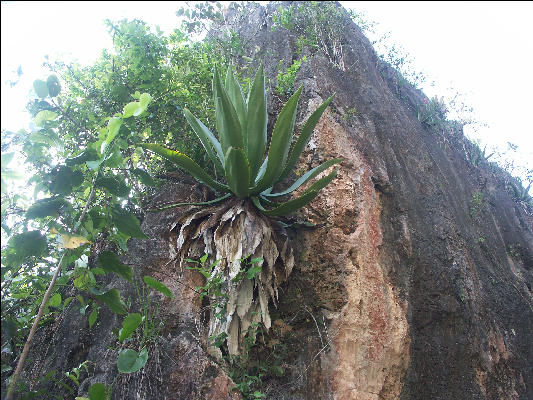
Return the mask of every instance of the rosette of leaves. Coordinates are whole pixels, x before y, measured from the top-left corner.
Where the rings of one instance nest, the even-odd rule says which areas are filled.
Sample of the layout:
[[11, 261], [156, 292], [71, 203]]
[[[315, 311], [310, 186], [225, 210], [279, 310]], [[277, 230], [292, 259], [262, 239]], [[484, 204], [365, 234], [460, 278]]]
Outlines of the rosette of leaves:
[[293, 212], [313, 200], [321, 189], [331, 182], [336, 175], [336, 170], [315, 182], [297, 198], [282, 203], [275, 200], [293, 192], [331, 166], [341, 161], [341, 159], [332, 159], [312, 169], [303, 175], [284, 191], [272, 193], [273, 187], [288, 176], [296, 164], [309, 139], [322, 113], [332, 100], [333, 96], [320, 105], [305, 123], [296, 141], [292, 143], [298, 100], [302, 90], [301, 86], [282, 108], [275, 124], [270, 143], [267, 143], [267, 113], [264, 77], [261, 66], [249, 91], [248, 100], [244, 97], [240, 85], [229, 67], [224, 85], [216, 69], [214, 74], [213, 87], [218, 138], [198, 119], [185, 108], [184, 115], [216, 168], [225, 178], [227, 183], [216, 181], [195, 162], [184, 154], [166, 148], [157, 144], [142, 144], [143, 147], [166, 158], [200, 181], [216, 191], [225, 194], [213, 202], [234, 196], [241, 199], [250, 198], [256, 207], [264, 214], [270, 216], [280, 216]]
[[[276, 121], [269, 144], [267, 138], [267, 110], [264, 73], [261, 65], [245, 98], [230, 66], [224, 82], [215, 68], [213, 88], [218, 138], [197, 118], [185, 109], [184, 114], [218, 172], [225, 177], [225, 182], [217, 181], [186, 155], [155, 144], [142, 144], [143, 147], [169, 160], [198, 180], [222, 195], [214, 200], [196, 204], [209, 206], [181, 216], [171, 228], [177, 235], [177, 249], [182, 265], [185, 259], [200, 258], [204, 252], [215, 267], [205, 275], [208, 281], [216, 278], [220, 285], [219, 291], [226, 294], [224, 301], [212, 297], [212, 309], [209, 325], [209, 337], [227, 336], [226, 343], [230, 354], [240, 354], [242, 342], [252, 324], [262, 321], [266, 328], [271, 327], [268, 306], [270, 300], [277, 301], [277, 288], [289, 275], [294, 264], [293, 254], [282, 226], [271, 218], [291, 213], [309, 203], [337, 174], [336, 170], [318, 179], [296, 197], [287, 201], [277, 201], [292, 193], [332, 166], [342, 161], [338, 158], [327, 161], [302, 175], [285, 190], [274, 191], [274, 186], [288, 177], [311, 137], [313, 130], [333, 96], [321, 104], [305, 122], [297, 138], [293, 141], [298, 100], [302, 90], [301, 86], [284, 105]], [[242, 260], [255, 259], [253, 274], [248, 272], [249, 265]]]

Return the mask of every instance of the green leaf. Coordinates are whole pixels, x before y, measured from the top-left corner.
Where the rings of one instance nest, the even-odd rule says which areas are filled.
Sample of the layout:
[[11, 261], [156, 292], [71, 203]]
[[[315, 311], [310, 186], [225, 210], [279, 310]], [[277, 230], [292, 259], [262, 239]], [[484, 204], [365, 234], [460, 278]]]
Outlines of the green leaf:
[[[314, 183], [305, 191], [303, 195], [297, 198], [281, 204], [273, 209], [268, 210], [261, 206], [258, 198], [253, 197], [252, 200], [258, 209], [265, 215], [273, 217], [284, 215], [295, 211], [312, 201], [318, 194], [320, 190], [326, 186], [334, 179], [337, 174], [337, 169], [327, 176], [320, 179]], [[269, 205], [273, 204], [266, 199], [261, 200], [265, 200]]]
[[301, 86], [296, 92], [287, 102], [280, 113], [274, 127], [268, 153], [268, 160], [265, 173], [252, 190], [252, 194], [257, 194], [277, 183], [279, 177], [284, 167], [292, 139], [293, 132], [296, 115], [296, 109], [299, 97], [302, 91], [303, 87]]
[[224, 195], [212, 200], [204, 202], [193, 202], [175, 203], [166, 205], [159, 207], [152, 208], [148, 211], [154, 212], [171, 208], [180, 206], [191, 205], [198, 205], [202, 206], [211, 205], [226, 199], [230, 198], [233, 194], [232, 193], [228, 193]]
[[234, 107], [222, 83], [218, 73], [215, 69], [214, 80], [214, 86], [216, 89], [216, 98], [215, 102], [216, 112], [216, 125], [223, 153], [225, 153], [229, 147], [243, 148], [244, 144], [242, 130]]
[[257, 274], [261, 272], [261, 267], [260, 265], [256, 265], [251, 267], [247, 270], [245, 275], [247, 279], [253, 279]]
[[332, 159], [314, 168], [303, 175], [296, 181], [287, 189], [281, 192], [277, 193], [270, 193], [266, 194], [262, 193], [262, 196], [269, 197], [277, 197], [285, 195], [290, 193], [299, 188], [299, 187], [315, 177], [328, 168], [334, 165], [343, 161], [343, 158], [335, 158], [337, 159]]
[[158, 186], [154, 180], [149, 173], [141, 169], [137, 168], [136, 168], [131, 171], [133, 175], [137, 176], [144, 185], [152, 187]]
[[225, 83], [225, 87], [229, 98], [234, 107], [238, 118], [239, 124], [242, 130], [243, 143], [245, 151], [247, 154], [246, 115], [246, 106], [244, 98], [240, 84], [237, 81], [233, 73], [231, 65], [227, 68], [227, 74]]
[[75, 157], [66, 159], [64, 163], [68, 166], [73, 166], [82, 164], [86, 162], [87, 161], [91, 161], [98, 160], [99, 156], [96, 150], [92, 148], [88, 147], [80, 154]]
[[225, 164], [226, 179], [231, 190], [238, 198], [245, 198], [249, 195], [250, 172], [249, 164], [243, 149], [239, 149], [231, 147], [230, 146], [226, 154], [226, 166]]
[[264, 160], [255, 178], [255, 185], [263, 177], [265, 172], [266, 172], [266, 167], [268, 163], [268, 155]]
[[142, 93], [140, 96], [139, 101], [140, 105], [144, 112], [145, 109], [146, 110], [152, 99], [152, 98], [149, 93]]
[[59, 214], [59, 212], [69, 206], [69, 203], [65, 201], [63, 197], [53, 197], [39, 200], [29, 207], [26, 213], [26, 219], [44, 218], [48, 216], [57, 217]]
[[122, 124], [122, 118], [120, 117], [113, 117], [109, 119], [107, 127], [108, 128], [108, 132], [105, 141], [108, 144], [112, 142], [112, 141], [119, 132], [120, 128]]
[[62, 299], [61, 295], [59, 293], [55, 293], [48, 301], [47, 305], [51, 307], [57, 308], [60, 307]]
[[90, 215], [93, 225], [94, 229], [100, 229], [107, 225], [107, 219], [105, 210], [101, 207], [93, 207], [89, 212], [89, 217]]
[[93, 273], [90, 271], [84, 270], [78, 277], [74, 279], [73, 283], [76, 288], [84, 290], [88, 287], [94, 286], [95, 283], [96, 285], [96, 281]]
[[252, 200], [255, 206], [264, 214], [271, 217], [275, 217], [283, 215], [288, 214], [297, 210], [307, 204], [311, 201], [318, 195], [318, 191], [310, 191], [295, 199], [282, 203], [278, 206], [273, 209], [268, 210], [263, 207], [260, 203], [258, 197], [252, 197]]
[[106, 272], [103, 268], [97, 267], [93, 268], [91, 268], [91, 273], [92, 271], [93, 275], [105, 275], [106, 273]]
[[21, 292], [19, 293], [13, 293], [12, 292], [11, 297], [18, 299], [24, 299], [30, 296], [31, 294], [31, 292]]
[[110, 272], [117, 273], [125, 279], [132, 282], [133, 272], [131, 267], [121, 263], [118, 255], [117, 255], [111, 251], [102, 251], [98, 257], [98, 263], [105, 271]]
[[127, 312], [124, 306], [120, 297], [120, 293], [118, 289], [112, 289], [102, 294], [94, 294], [95, 298], [101, 301], [107, 305], [109, 309], [117, 314], [126, 314]]
[[338, 170], [334, 170], [333, 172], [326, 176], [313, 183], [307, 190], [306, 188], [306, 192], [313, 191], [319, 191], [326, 186], [336, 177]]
[[51, 97], [55, 97], [59, 94], [61, 90], [61, 86], [59, 81], [58, 78], [54, 75], [50, 75], [48, 78], [46, 83], [48, 92]]
[[156, 153], [172, 162], [190, 174], [199, 181], [207, 185], [215, 190], [225, 192], [223, 193], [229, 192], [229, 188], [227, 186], [220, 183], [211, 178], [198, 164], [184, 154], [166, 148], [157, 144], [145, 143], [141, 143], [140, 146]]
[[89, 328], [93, 328], [92, 327], [95, 323], [97, 321], [98, 315], [98, 310], [97, 308], [93, 308], [88, 318]]
[[134, 114], [141, 106], [139, 102], [131, 102], [127, 104], [126, 104], [123, 109], [123, 118], [128, 118], [134, 115]]
[[104, 165], [110, 168], [114, 168], [119, 167], [123, 163], [123, 159], [121, 151], [119, 149], [115, 149], [112, 153], [107, 156], [104, 162]]
[[33, 118], [33, 122], [39, 127], [43, 127], [45, 124], [45, 122], [54, 120], [57, 118], [58, 114], [52, 111], [48, 110], [42, 110]]
[[11, 162], [15, 153], [13, 152], [9, 153], [5, 153], [1, 154], [1, 166], [2, 170]]
[[118, 370], [122, 373], [132, 373], [137, 371], [144, 367], [147, 361], [148, 355], [147, 349], [143, 348], [140, 353], [138, 353], [131, 349], [126, 349], [121, 351], [117, 359], [117, 364]]
[[46, 237], [42, 235], [39, 231], [28, 231], [13, 236], [9, 239], [6, 250], [2, 255], [2, 264], [9, 266], [15, 265], [24, 262], [27, 257], [41, 257], [47, 253], [47, 244]]
[[119, 333], [119, 341], [124, 341], [127, 337], [128, 339], [142, 322], [142, 318], [141, 314], [137, 313], [129, 313], [123, 322], [122, 327]]
[[145, 284], [160, 292], [166, 296], [170, 298], [174, 298], [170, 290], [167, 286], [153, 278], [149, 276], [144, 276], [143, 280], [144, 280]]
[[108, 192], [116, 196], [125, 198], [129, 195], [130, 191], [129, 187], [122, 181], [118, 177], [110, 176], [100, 176], [95, 182], [96, 187], [105, 189]]
[[47, 83], [41, 80], [35, 80], [33, 84], [34, 89], [38, 97], [43, 98], [47, 97], [49, 93], [48, 91], [48, 87]]
[[8, 365], [2, 365], [1, 370], [2, 375], [4, 373], [12, 370], [12, 367]]
[[247, 116], [248, 114], [246, 130], [248, 139], [247, 157], [250, 163], [251, 177], [255, 179], [260, 168], [262, 160], [266, 150], [267, 140], [267, 123], [268, 119], [266, 103], [266, 99], [263, 70], [262, 64], [255, 76], [253, 84], [249, 93]]
[[89, 169], [94, 171], [98, 169], [104, 160], [102, 159], [98, 159], [100, 160], [91, 161], [87, 161], [86, 164]]
[[117, 209], [114, 209], [112, 213], [113, 219], [114, 224], [120, 232], [131, 237], [136, 238], [144, 239], [149, 238], [142, 231], [139, 220], [131, 213]]
[[104, 384], [100, 383], [93, 383], [89, 389], [88, 396], [89, 394], [89, 400], [106, 400], [106, 387]]
[[6, 319], [3, 319], [1, 329], [2, 327], [2, 334], [8, 339], [15, 338], [17, 334], [18, 326], [14, 317], [12, 316], [6, 316]]
[[310, 139], [314, 129], [324, 111], [334, 98], [335, 94], [331, 96], [318, 107], [306, 121], [299, 136], [294, 145], [289, 156], [285, 167], [278, 179], [279, 182], [284, 179], [291, 171], [297, 162]]
[[[187, 109], [184, 109], [184, 115], [190, 125], [205, 149], [209, 157], [219, 172], [224, 173], [224, 157], [220, 143], [209, 129]], [[216, 154], [212, 151], [214, 146]]]
[[53, 193], [57, 194], [66, 195], [71, 194], [74, 188], [82, 184], [84, 179], [84, 176], [82, 172], [78, 170], [74, 170], [67, 166], [60, 166], [53, 170], [50, 174], [51, 181], [49, 185], [49, 190]]
[[148, 93], [144, 93], [141, 95], [139, 95], [139, 102], [131, 102], [127, 104], [123, 109], [123, 113], [122, 118], [128, 118], [132, 116], [138, 116], [144, 112], [147, 108], [151, 101], [151, 97]]
[[56, 147], [61, 145], [61, 141], [57, 135], [53, 130], [49, 129], [45, 130], [41, 130], [32, 132], [28, 138], [29, 142], [36, 143], [45, 144], [51, 146]]

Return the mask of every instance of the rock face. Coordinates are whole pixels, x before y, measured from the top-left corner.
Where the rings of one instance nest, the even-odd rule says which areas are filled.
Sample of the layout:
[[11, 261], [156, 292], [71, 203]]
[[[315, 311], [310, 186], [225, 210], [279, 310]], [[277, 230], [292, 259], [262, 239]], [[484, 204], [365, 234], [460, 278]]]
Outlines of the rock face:
[[[344, 157], [338, 176], [300, 216], [324, 227], [298, 232], [295, 240], [301, 252], [279, 309], [285, 334], [278, 340], [298, 344], [287, 361], [288, 376], [270, 386], [272, 398], [301, 399], [533, 399], [533, 299], [531, 288], [533, 281], [533, 221], [531, 210], [513, 201], [505, 187], [506, 174], [490, 168], [485, 162], [476, 167], [466, 157], [472, 145], [465, 139], [459, 125], [425, 126], [417, 119], [415, 104], [423, 104], [424, 94], [396, 83], [390, 70], [379, 61], [369, 42], [353, 23], [347, 22], [344, 29], [344, 47], [338, 67], [317, 54], [301, 65], [294, 87], [304, 83], [300, 122], [334, 91], [337, 95], [316, 129], [301, 166], [307, 168], [334, 157]], [[280, 58], [287, 65], [296, 58], [296, 37], [285, 30], [271, 31], [271, 16], [275, 8], [257, 8], [248, 15], [235, 15], [232, 26], [246, 42], [245, 54], [263, 60], [273, 82]], [[271, 109], [278, 107], [281, 101], [271, 96]]]
[[[370, 44], [355, 24], [345, 23], [342, 70], [317, 53], [302, 64], [294, 85], [304, 84], [298, 121], [302, 121], [325, 99], [336, 91], [335, 99], [319, 123], [298, 167], [308, 169], [330, 158], [343, 157], [338, 176], [310, 205], [299, 212], [298, 218], [317, 224], [312, 228], [293, 228], [291, 235], [296, 260], [292, 274], [279, 292], [279, 308], [271, 306], [272, 328], [260, 337], [260, 348], [250, 356], [265, 363], [274, 359], [284, 374], [264, 376], [262, 388], [268, 399], [314, 400], [443, 399], [533, 399], [533, 218], [530, 208], [513, 200], [505, 188], [508, 176], [485, 163], [475, 166], [465, 156], [472, 146], [454, 124], [426, 127], [418, 120], [414, 104], [423, 104], [423, 93], [395, 83], [390, 70], [379, 61]], [[160, 309], [166, 324], [144, 372], [117, 378], [113, 396], [117, 399], [238, 399], [228, 375], [205, 353], [205, 317], [199, 297], [192, 288], [203, 283], [200, 273], [176, 268], [171, 250], [174, 237], [167, 230], [182, 208], [147, 215], [142, 226], [151, 239], [131, 241], [129, 261], [140, 275], [148, 273], [166, 284], [176, 296], [171, 300], [161, 298]], [[273, 7], [256, 7], [246, 14], [227, 14], [228, 22], [243, 39], [244, 54], [264, 61], [266, 74], [274, 81], [279, 60], [291, 61], [296, 57], [296, 38], [283, 31], [271, 31]], [[59, 369], [85, 359], [100, 360], [97, 372], [79, 386], [82, 395], [92, 382], [112, 381], [116, 374], [113, 356], [106, 352], [107, 340], [96, 331], [84, 335], [86, 319], [72, 314], [52, 328], [63, 332], [54, 336], [66, 344], [42, 360]], [[199, 186], [182, 179], [163, 188], [154, 202], [207, 199]], [[273, 94], [269, 98], [270, 121], [284, 100]], [[111, 313], [102, 320], [117, 325]]]

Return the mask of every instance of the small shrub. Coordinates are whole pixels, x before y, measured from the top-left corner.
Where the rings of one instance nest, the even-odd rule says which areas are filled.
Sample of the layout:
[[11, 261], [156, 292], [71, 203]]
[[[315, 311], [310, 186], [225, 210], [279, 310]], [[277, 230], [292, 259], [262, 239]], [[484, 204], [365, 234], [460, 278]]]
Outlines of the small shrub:
[[446, 120], [446, 115], [448, 111], [443, 99], [444, 98], [438, 99], [436, 96], [430, 100], [424, 99], [424, 104], [421, 106], [417, 106], [417, 117], [419, 121], [423, 124], [427, 126], [431, 126], [440, 125], [444, 124]]
[[277, 84], [275, 89], [278, 94], [282, 95], [287, 96], [292, 94], [294, 90], [294, 83], [298, 72], [303, 62], [307, 61], [307, 58], [305, 56], [299, 60], [294, 60], [291, 66], [290, 65], [284, 73], [283, 70], [283, 63], [282, 59], [278, 65], [278, 73], [276, 78]]
[[472, 199], [470, 203], [470, 214], [473, 218], [478, 216], [486, 206], [486, 201], [482, 192], [477, 192], [472, 195]]

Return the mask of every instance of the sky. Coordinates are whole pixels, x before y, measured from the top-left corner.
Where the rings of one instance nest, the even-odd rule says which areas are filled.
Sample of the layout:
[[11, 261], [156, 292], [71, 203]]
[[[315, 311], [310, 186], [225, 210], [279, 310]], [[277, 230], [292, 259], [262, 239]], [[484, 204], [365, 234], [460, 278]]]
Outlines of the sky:
[[[533, 87], [533, 24], [529, 21], [533, 15], [533, 2], [360, 2], [340, 1], [346, 7], [353, 7], [365, 13], [367, 18], [378, 23], [376, 27], [377, 36], [390, 31], [390, 41], [400, 45], [410, 54], [415, 69], [423, 72], [430, 79], [422, 88], [428, 96], [448, 96], [456, 92], [461, 93], [465, 102], [474, 108], [476, 119], [487, 125], [476, 130], [466, 127], [465, 132], [471, 139], [479, 139], [489, 149], [497, 145], [502, 151], [507, 149], [507, 141], [517, 145], [519, 150], [511, 154], [522, 166], [533, 168], [533, 125], [530, 121]], [[138, 18], [168, 33], [179, 24], [175, 12], [179, 6], [179, 2], [1, 2], [1, 128], [15, 131], [26, 126], [29, 120], [25, 108], [34, 80], [46, 78], [48, 74], [41, 66], [45, 55], [65, 61], [77, 60], [83, 64], [94, 62], [103, 48], [111, 48], [112, 42], [103, 23], [104, 19]], [[22, 72], [19, 82], [11, 89], [7, 80], [17, 80], [16, 70], [20, 65]]]
[[510, 155], [527, 168], [533, 168], [533, 126], [529, 118], [533, 105], [531, 96], [533, 92], [533, 25], [531, 21], [533, 14], [533, 2], [404, 2], [340, 1], [346, 7], [352, 6], [364, 12], [369, 19], [378, 22], [378, 36], [391, 30], [394, 43], [400, 43], [413, 59], [417, 70], [423, 71], [436, 85], [426, 84], [421, 87], [428, 96], [444, 96], [459, 92], [466, 103], [474, 108], [475, 119], [488, 126], [477, 126], [475, 133], [471, 127], [465, 127], [465, 133], [472, 139], [479, 139], [490, 148], [495, 146], [506, 151], [508, 141], [518, 146], [518, 150]]

